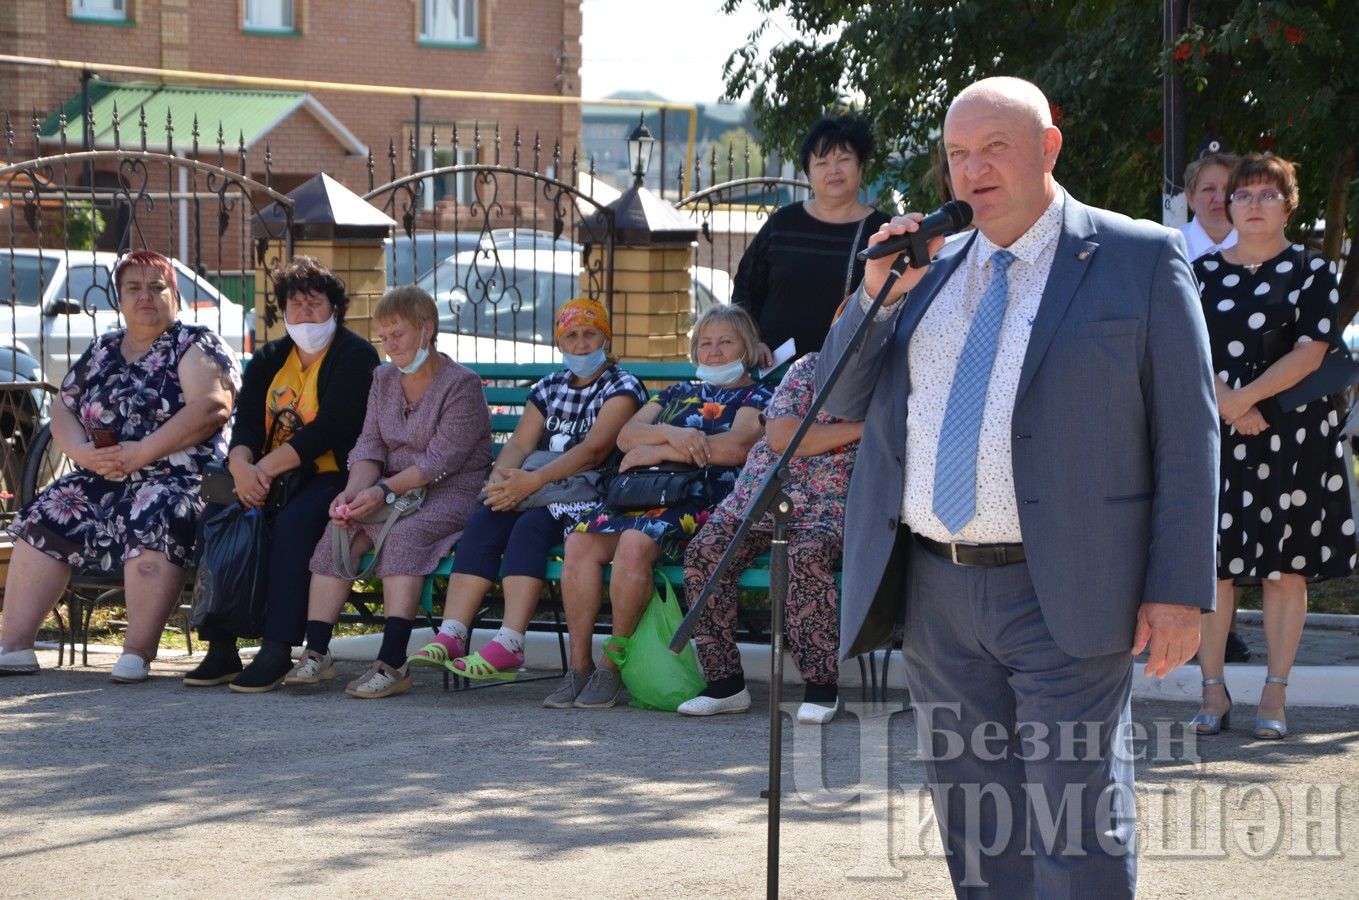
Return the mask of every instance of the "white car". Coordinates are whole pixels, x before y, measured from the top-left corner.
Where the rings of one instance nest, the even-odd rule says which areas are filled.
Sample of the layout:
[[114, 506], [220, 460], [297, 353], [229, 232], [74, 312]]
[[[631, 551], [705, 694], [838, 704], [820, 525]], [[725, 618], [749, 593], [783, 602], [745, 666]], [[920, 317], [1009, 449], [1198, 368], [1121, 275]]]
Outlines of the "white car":
[[[439, 311], [438, 348], [460, 362], [559, 362], [553, 334], [554, 309], [580, 293], [581, 261], [578, 251], [541, 249], [499, 250], [484, 247], [449, 256], [416, 283], [434, 297]], [[705, 267], [691, 268], [691, 311], [696, 317], [712, 305], [730, 303], [732, 284], [730, 274]]]
[[[122, 325], [112, 280], [113, 270], [119, 258], [116, 253], [69, 250], [44, 251], [28, 248], [0, 249], [0, 351], [11, 346], [40, 360], [45, 380], [57, 386], [72, 364], [78, 359], [95, 336]], [[180, 319], [209, 326], [240, 354], [253, 351], [254, 314], [228, 298], [178, 260], [172, 260], [181, 304]]]

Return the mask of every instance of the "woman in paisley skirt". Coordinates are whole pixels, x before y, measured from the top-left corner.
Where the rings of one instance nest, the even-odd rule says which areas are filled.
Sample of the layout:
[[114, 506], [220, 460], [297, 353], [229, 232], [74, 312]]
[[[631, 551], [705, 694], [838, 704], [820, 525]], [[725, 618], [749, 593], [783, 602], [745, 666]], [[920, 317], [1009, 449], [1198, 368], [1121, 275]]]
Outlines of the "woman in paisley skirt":
[[6, 584], [3, 628], [0, 632], [0, 674], [33, 673], [39, 668], [32, 647], [40, 625], [62, 594], [75, 566], [123, 574], [128, 623], [122, 653], [110, 676], [118, 683], [146, 681], [163, 629], [183, 586], [202, 504], [198, 494], [203, 466], [226, 453], [226, 427], [240, 378], [237, 359], [216, 334], [202, 326], [181, 323], [175, 275], [168, 258], [144, 249], [125, 255], [113, 272], [119, 308], [127, 326], [96, 338], [65, 377], [52, 413], [51, 432], [58, 446], [75, 464], [75, 471], [57, 480], [20, 511], [9, 531], [16, 539]]
[[[801, 724], [826, 724], [839, 710], [838, 681], [839, 608], [835, 564], [841, 555], [846, 497], [863, 422], [846, 422], [820, 412], [789, 465], [789, 478], [782, 488], [792, 504], [788, 535], [788, 553], [791, 561], [785, 616], [790, 649], [805, 683], [804, 700], [796, 715]], [[767, 472], [779, 459], [815, 397], [817, 352], [793, 362], [766, 409], [766, 436], [755, 445], [732, 493], [720, 504], [687, 548], [685, 559], [686, 596], [695, 601], [733, 541], [747, 507]], [[774, 530], [769, 514], [747, 534], [698, 621], [695, 641], [707, 685], [700, 695], [678, 706], [682, 715], [703, 716], [748, 710], [751, 703], [735, 638], [740, 574], [758, 554], [768, 551]]]

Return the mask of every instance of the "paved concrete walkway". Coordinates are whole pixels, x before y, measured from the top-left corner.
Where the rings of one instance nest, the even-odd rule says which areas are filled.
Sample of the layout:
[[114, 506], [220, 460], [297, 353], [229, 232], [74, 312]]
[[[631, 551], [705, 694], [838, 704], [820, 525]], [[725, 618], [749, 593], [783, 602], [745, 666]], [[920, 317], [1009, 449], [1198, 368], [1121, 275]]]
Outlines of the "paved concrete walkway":
[[[539, 704], [550, 682], [444, 695], [427, 675], [409, 695], [380, 702], [350, 701], [337, 681], [309, 691], [287, 689], [259, 697], [183, 687], [176, 677], [190, 662], [159, 661], [149, 684], [119, 687], [106, 680], [114, 656], [92, 656], [89, 669], [46, 670], [37, 677], [0, 678], [0, 897], [251, 897], [356, 896], [657, 897], [760, 896], [764, 891], [766, 718], [761, 712], [699, 721], [625, 708], [599, 712], [543, 710]], [[1254, 710], [1243, 706], [1237, 730], [1138, 763], [1143, 897], [1355, 897], [1355, 860], [1359, 847], [1359, 708], [1296, 709], [1289, 716], [1297, 736], [1275, 744], [1252, 740], [1243, 729]], [[784, 897], [943, 897], [951, 894], [932, 824], [915, 828], [911, 809], [921, 777], [911, 714], [843, 716], [825, 729], [786, 729], [782, 883]], [[1180, 736], [1192, 704], [1138, 700], [1134, 718], [1152, 735]], [[892, 761], [881, 791], [872, 772], [884, 744]], [[847, 800], [863, 765], [871, 783], [864, 802]], [[1312, 791], [1310, 850], [1297, 794]], [[1178, 813], [1195, 790], [1200, 801], [1196, 819]], [[756, 684], [757, 711], [768, 690]], [[345, 679], [363, 667], [345, 663]]]

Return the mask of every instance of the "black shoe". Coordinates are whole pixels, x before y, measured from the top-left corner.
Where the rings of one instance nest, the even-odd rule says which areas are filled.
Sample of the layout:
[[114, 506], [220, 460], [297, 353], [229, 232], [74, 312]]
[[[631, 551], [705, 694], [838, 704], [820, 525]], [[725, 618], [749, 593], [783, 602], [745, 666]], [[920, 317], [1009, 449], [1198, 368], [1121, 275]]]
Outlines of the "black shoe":
[[201, 687], [218, 685], [232, 681], [242, 670], [242, 664], [233, 639], [230, 643], [220, 642], [211, 642], [205, 659], [195, 668], [183, 676], [183, 685]]
[[290, 647], [272, 642], [266, 641], [250, 663], [229, 685], [230, 691], [244, 693], [262, 693], [270, 691], [281, 685], [293, 666]]
[[1252, 656], [1252, 652], [1247, 644], [1236, 632], [1232, 630], [1227, 637], [1225, 651], [1225, 662], [1232, 663], [1241, 663], [1248, 662]]

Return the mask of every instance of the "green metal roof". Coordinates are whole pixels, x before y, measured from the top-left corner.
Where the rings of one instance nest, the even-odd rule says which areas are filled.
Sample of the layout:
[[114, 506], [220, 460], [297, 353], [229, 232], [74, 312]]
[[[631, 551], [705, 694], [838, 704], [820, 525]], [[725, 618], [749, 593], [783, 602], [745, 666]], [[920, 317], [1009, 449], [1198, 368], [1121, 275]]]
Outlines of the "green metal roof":
[[[304, 92], [91, 81], [89, 92], [94, 124], [94, 148], [101, 149], [115, 148], [114, 125], [116, 111], [119, 124], [117, 144], [126, 150], [141, 148], [141, 118], [144, 111], [147, 124], [146, 149], [165, 153], [168, 145], [167, 119], [173, 126], [174, 149], [182, 153], [192, 145], [192, 124], [197, 117], [200, 149], [204, 152], [215, 149], [220, 125], [227, 152], [233, 152], [243, 138], [247, 149], [300, 107], [307, 107], [351, 153], [367, 152], [365, 147], [310, 95]], [[67, 116], [67, 148], [78, 148], [82, 139], [82, 97], [78, 92], [40, 126], [43, 141], [59, 140], [59, 115]]]

